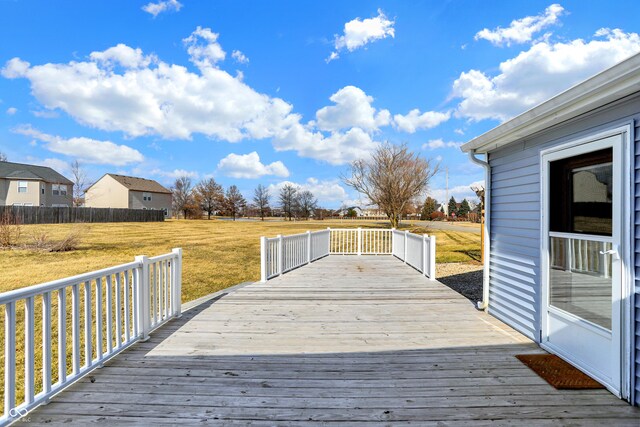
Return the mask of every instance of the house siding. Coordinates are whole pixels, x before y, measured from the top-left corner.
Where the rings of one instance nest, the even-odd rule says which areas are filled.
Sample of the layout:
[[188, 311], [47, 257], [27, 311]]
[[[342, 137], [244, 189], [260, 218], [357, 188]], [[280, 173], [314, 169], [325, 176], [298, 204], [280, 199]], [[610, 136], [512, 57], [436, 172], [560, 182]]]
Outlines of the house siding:
[[536, 342], [540, 341], [541, 304], [540, 215], [540, 152], [545, 149], [615, 127], [633, 123], [634, 176], [635, 192], [634, 214], [635, 226], [633, 241], [635, 259], [633, 271], [635, 309], [633, 324], [635, 338], [633, 359], [634, 363], [632, 386], [636, 393], [631, 393], [635, 403], [640, 405], [640, 93], [631, 97], [549, 129], [541, 133], [489, 153], [489, 162], [491, 166], [491, 231], [489, 312]]

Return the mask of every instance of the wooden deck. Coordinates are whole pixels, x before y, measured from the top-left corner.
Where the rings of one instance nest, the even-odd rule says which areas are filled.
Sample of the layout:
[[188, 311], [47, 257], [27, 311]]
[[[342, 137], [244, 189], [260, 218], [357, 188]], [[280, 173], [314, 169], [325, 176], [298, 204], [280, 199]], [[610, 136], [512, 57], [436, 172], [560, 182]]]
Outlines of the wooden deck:
[[638, 425], [640, 411], [603, 390], [556, 391], [517, 360], [514, 354], [542, 352], [535, 344], [491, 316], [476, 310], [468, 300], [436, 281], [431, 281], [390, 256], [331, 256], [263, 284], [250, 284], [197, 306], [154, 333], [148, 342], [141, 342], [31, 414], [30, 423], [53, 425], [121, 424], [154, 425], [302, 425], [324, 423], [368, 425], [378, 423], [389, 425], [565, 425]]

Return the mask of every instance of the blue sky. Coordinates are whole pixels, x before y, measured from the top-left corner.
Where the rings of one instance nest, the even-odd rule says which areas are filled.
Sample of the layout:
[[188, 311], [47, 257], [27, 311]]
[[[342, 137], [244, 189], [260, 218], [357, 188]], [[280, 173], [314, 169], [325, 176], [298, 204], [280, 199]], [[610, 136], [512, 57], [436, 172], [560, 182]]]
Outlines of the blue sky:
[[[0, 1], [0, 149], [11, 161], [46, 164], [68, 175], [68, 164], [77, 158], [93, 180], [109, 171], [151, 178], [169, 186], [176, 176], [187, 174], [195, 181], [212, 176], [224, 186], [236, 184], [248, 197], [259, 183], [271, 186], [274, 192], [285, 182], [293, 182], [313, 191], [326, 208], [359, 202], [358, 196], [339, 181], [350, 161], [367, 155], [380, 142], [407, 143], [411, 149], [448, 167], [450, 192], [458, 199], [472, 195], [468, 185], [482, 180], [484, 173], [459, 151], [459, 145], [588, 77], [640, 51], [637, 18], [640, 14], [640, 1], [566, 1], [559, 3], [532, 1], [321, 1], [205, 1], [175, 0], [78, 2]], [[444, 173], [432, 179], [430, 194], [443, 201]]]

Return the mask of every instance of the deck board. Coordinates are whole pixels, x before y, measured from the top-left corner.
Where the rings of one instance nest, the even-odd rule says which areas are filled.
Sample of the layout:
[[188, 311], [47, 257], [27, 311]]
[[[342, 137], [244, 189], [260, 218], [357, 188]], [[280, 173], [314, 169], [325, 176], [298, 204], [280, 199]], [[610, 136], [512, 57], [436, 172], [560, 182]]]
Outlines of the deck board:
[[342, 425], [403, 424], [437, 425], [442, 421], [450, 425], [489, 425], [497, 422], [509, 425], [557, 425], [559, 419], [579, 425], [637, 425], [640, 411], [602, 390], [556, 391], [516, 359], [514, 354], [542, 352], [534, 343], [498, 320], [474, 308], [468, 300], [437, 281], [431, 281], [394, 258], [367, 256], [331, 256], [263, 284], [249, 284], [215, 300], [204, 302], [155, 332], [147, 342], [140, 342], [30, 415], [31, 423], [53, 425], [174, 425], [178, 424], [265, 425], [308, 425], [331, 422]]

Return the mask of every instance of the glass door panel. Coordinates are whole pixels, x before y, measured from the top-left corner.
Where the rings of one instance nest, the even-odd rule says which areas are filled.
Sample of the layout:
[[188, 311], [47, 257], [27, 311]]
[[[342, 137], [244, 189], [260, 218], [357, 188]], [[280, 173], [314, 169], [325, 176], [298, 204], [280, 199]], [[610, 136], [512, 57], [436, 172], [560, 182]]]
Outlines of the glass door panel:
[[550, 237], [549, 305], [562, 310], [611, 331], [612, 275], [612, 254], [606, 253], [612, 249], [612, 242], [587, 240], [562, 237]]

